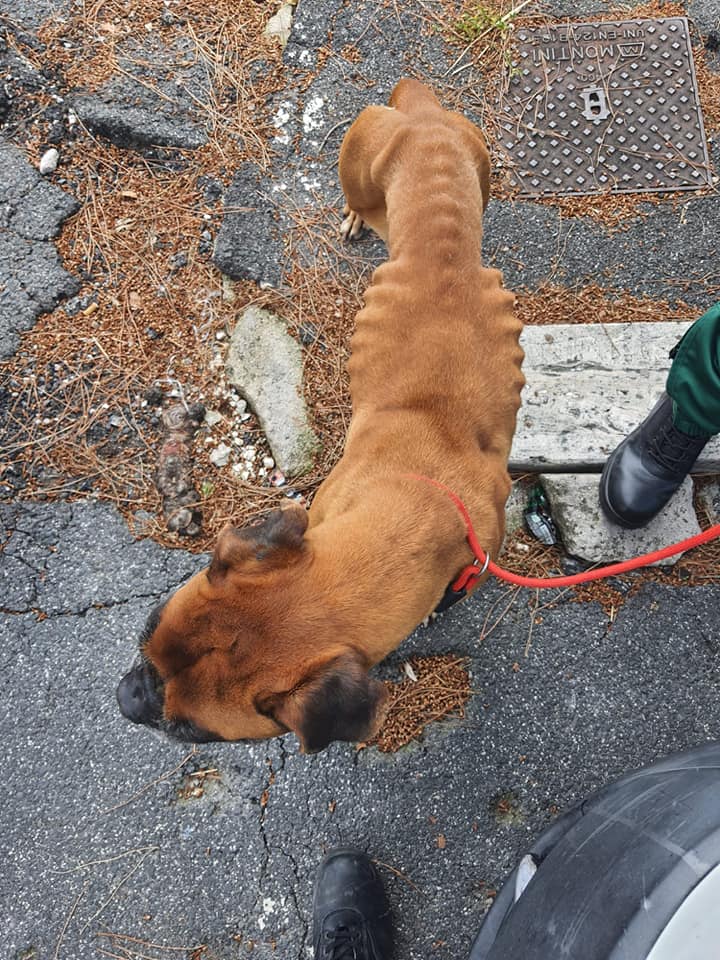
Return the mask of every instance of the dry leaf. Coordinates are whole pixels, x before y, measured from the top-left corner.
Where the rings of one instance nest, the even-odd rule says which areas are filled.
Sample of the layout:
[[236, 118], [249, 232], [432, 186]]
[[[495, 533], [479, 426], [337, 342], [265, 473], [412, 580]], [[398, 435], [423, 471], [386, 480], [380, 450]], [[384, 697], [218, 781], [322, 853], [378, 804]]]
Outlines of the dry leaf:
[[280, 42], [282, 49], [286, 46], [290, 33], [292, 23], [293, 11], [293, 6], [289, 3], [284, 3], [273, 17], [270, 18], [264, 32], [266, 36], [274, 37]]

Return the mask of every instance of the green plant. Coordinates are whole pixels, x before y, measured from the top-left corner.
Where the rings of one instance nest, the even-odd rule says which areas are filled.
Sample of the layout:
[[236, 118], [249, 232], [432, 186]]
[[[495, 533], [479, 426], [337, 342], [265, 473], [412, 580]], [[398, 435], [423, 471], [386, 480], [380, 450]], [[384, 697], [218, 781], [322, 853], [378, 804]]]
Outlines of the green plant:
[[476, 5], [460, 17], [456, 22], [454, 28], [456, 33], [469, 42], [493, 30], [497, 30], [503, 33], [507, 31], [511, 24], [512, 17], [488, 6], [482, 5]]
[[513, 63], [513, 55], [510, 49], [504, 51], [503, 58], [503, 62], [508, 76], [511, 80], [522, 76], [522, 71], [518, 65]]

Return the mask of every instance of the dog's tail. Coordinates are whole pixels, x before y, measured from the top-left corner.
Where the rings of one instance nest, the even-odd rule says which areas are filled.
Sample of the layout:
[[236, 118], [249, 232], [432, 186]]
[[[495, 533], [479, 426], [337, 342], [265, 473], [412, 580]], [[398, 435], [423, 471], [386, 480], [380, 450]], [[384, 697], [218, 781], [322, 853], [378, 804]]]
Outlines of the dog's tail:
[[389, 100], [389, 105], [407, 114], [419, 113], [430, 108], [436, 108], [442, 110], [442, 106], [433, 92], [426, 86], [419, 81], [411, 78], [404, 78], [399, 81], [394, 88]]

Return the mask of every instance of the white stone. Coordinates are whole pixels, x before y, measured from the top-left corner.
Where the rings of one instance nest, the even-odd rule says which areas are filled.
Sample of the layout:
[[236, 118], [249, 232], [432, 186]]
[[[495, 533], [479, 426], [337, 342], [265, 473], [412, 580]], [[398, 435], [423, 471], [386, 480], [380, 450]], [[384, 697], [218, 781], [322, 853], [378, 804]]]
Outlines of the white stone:
[[[310, 426], [302, 389], [303, 360], [300, 345], [288, 334], [285, 322], [268, 311], [251, 305], [241, 314], [231, 335], [226, 368], [227, 379], [248, 401], [254, 411], [267, 438], [274, 460], [286, 475], [298, 475], [310, 469], [319, 443]], [[241, 421], [250, 415], [243, 414]]]
[[[608, 521], [600, 508], [598, 494], [600, 477], [596, 474], [544, 474], [539, 477], [545, 490], [562, 543], [568, 553], [589, 562], [606, 564], [629, 559], [673, 544], [701, 532], [693, 506], [693, 482], [688, 476], [668, 505], [646, 526], [637, 530], [627, 530]], [[674, 565], [682, 553], [662, 561], [662, 565]]]
[[207, 425], [211, 427], [222, 421], [223, 419], [222, 415], [217, 411], [212, 410], [208, 409], [205, 413], [204, 420]]
[[[570, 472], [581, 470], [600, 471], [608, 455], [647, 415], [664, 389], [667, 373], [671, 363], [668, 354], [690, 324], [686, 322], [667, 321], [612, 324], [568, 324], [525, 327], [520, 341], [526, 353], [523, 369], [527, 382], [524, 388], [510, 460], [510, 470], [539, 472], [550, 467], [555, 471]], [[694, 468], [694, 472], [720, 472], [720, 436], [707, 443]]]
[[59, 160], [59, 155], [58, 150], [54, 148], [50, 148], [42, 156], [39, 163], [39, 172], [43, 175], [47, 175], [53, 173], [57, 168]]
[[263, 467], [267, 469], [272, 469], [275, 465], [273, 458], [265, 456], [262, 460]]
[[219, 468], [225, 466], [229, 460], [231, 452], [231, 448], [222, 442], [215, 449], [210, 452], [209, 457], [210, 460], [213, 465]]

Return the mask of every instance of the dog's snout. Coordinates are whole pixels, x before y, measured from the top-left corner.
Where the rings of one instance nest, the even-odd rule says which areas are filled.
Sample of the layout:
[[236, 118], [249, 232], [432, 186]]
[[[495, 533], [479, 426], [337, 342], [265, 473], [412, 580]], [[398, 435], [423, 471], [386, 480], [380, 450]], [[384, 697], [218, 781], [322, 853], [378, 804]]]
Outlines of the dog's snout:
[[134, 667], [123, 677], [117, 688], [116, 694], [119, 708], [123, 716], [134, 723], [141, 724], [156, 725], [161, 717], [161, 701], [151, 677], [146, 669], [141, 664]]

